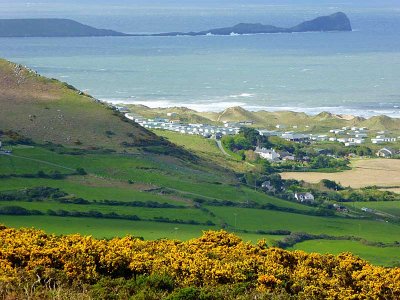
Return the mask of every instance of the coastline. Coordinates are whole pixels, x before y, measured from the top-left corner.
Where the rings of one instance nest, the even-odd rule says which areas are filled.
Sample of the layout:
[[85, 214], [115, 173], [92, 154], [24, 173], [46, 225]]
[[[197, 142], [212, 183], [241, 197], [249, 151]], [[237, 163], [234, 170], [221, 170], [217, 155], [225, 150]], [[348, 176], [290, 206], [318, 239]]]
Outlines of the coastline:
[[313, 107], [291, 106], [273, 106], [251, 105], [247, 103], [239, 101], [225, 102], [204, 101], [195, 103], [187, 102], [175, 102], [166, 100], [144, 101], [128, 99], [99, 99], [102, 101], [113, 104], [132, 105], [140, 105], [145, 106], [151, 109], [163, 109], [184, 108], [198, 112], [211, 113], [221, 113], [226, 110], [235, 107], [240, 107], [251, 112], [259, 112], [264, 111], [273, 113], [284, 112], [304, 113], [310, 116], [315, 116], [322, 113], [330, 113], [336, 115], [366, 118], [366, 119], [377, 116], [385, 116], [396, 119], [400, 118], [400, 105], [387, 105], [387, 107], [383, 107], [380, 105], [355, 107], [357, 106], [317, 106]]

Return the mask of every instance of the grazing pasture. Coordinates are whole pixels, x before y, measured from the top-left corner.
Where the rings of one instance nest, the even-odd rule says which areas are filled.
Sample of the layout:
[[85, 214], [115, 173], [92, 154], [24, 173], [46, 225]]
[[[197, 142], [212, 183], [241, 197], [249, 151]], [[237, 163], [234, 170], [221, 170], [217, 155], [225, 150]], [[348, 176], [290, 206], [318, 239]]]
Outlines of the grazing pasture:
[[324, 254], [328, 253], [336, 255], [345, 252], [350, 252], [356, 255], [361, 257], [366, 260], [378, 265], [389, 266], [397, 265], [400, 263], [400, 259], [399, 255], [400, 249], [399, 247], [380, 247], [370, 246], [364, 245], [356, 241], [352, 241], [322, 240], [310, 240], [312, 241], [307, 241], [296, 244], [291, 250], [302, 250], [308, 252], [316, 252]]

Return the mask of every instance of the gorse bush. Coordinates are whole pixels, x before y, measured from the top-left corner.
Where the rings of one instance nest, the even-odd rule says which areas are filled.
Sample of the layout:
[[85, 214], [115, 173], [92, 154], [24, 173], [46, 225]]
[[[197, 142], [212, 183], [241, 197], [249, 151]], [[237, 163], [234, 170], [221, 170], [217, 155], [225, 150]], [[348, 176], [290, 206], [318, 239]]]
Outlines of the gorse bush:
[[12, 229], [1, 226], [0, 231], [0, 285], [4, 287], [17, 287], [22, 278], [35, 278], [36, 286], [44, 286], [50, 281], [55, 286], [85, 286], [100, 298], [104, 295], [115, 295], [107, 299], [124, 299], [118, 296], [135, 299], [196, 299], [213, 299], [215, 294], [215, 299], [400, 299], [400, 268], [387, 268], [375, 266], [348, 253], [337, 256], [331, 255], [310, 254], [300, 251], [289, 252], [278, 248], [268, 248], [263, 240], [256, 245], [245, 243], [235, 235], [222, 231], [207, 231], [199, 238], [184, 242], [169, 240], [145, 241], [132, 237], [116, 238], [109, 240], [98, 240], [91, 237], [78, 235], [54, 236], [35, 229]]

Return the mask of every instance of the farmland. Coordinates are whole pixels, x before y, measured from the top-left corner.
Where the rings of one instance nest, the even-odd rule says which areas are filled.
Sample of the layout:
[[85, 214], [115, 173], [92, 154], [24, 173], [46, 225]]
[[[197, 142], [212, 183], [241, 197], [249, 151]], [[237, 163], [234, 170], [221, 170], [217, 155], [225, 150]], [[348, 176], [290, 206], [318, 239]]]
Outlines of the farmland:
[[300, 172], [285, 172], [281, 174], [284, 179], [290, 179], [303, 180], [307, 182], [316, 183], [323, 179], [327, 179], [335, 181], [344, 186], [349, 186], [356, 188], [375, 185], [381, 187], [389, 187], [400, 186], [400, 160], [396, 159], [361, 159], [352, 161], [352, 168], [351, 170], [335, 173]]
[[356, 206], [354, 207], [360, 208], [364, 207], [372, 209], [377, 212], [382, 212], [395, 217], [400, 218], [400, 202], [398, 201], [378, 201], [374, 202], [354, 202], [350, 205]]
[[[25, 199], [4, 200], [0, 202], [0, 209], [17, 206], [33, 215], [0, 215], [0, 222], [13, 227], [34, 227], [58, 234], [77, 233], [88, 234], [101, 238], [106, 237], [130, 235], [141, 236], [146, 239], [173, 238], [184, 240], [199, 236], [202, 230], [224, 228], [235, 232], [246, 240], [254, 242], [260, 239], [266, 239], [269, 244], [286, 237], [278, 231], [303, 232], [314, 234], [325, 234], [336, 237], [347, 236], [354, 236], [373, 242], [392, 243], [400, 239], [398, 225], [370, 220], [353, 220], [338, 216], [330, 217], [314, 216], [315, 208], [276, 198], [236, 183], [233, 174], [216, 168], [212, 169], [206, 164], [198, 165], [156, 155], [97, 154], [85, 153], [78, 155], [61, 154], [39, 145], [31, 147], [15, 147], [11, 156], [1, 155], [0, 193], [10, 193], [43, 187], [57, 189], [67, 195], [62, 198]], [[397, 260], [395, 254], [386, 247], [387, 253], [384, 261], [367, 254], [373, 250], [382, 251], [379, 247], [368, 246], [352, 241], [360, 250], [360, 255], [376, 263], [386, 263]], [[36, 176], [39, 170], [47, 174], [57, 171], [64, 177], [58, 179]], [[269, 205], [266, 209], [245, 207], [249, 201], [258, 205]], [[324, 252], [328, 248], [316, 244], [312, 251]], [[76, 168], [83, 168], [87, 174], [76, 174]]]
[[400, 234], [398, 225], [382, 222], [378, 222], [370, 220], [355, 220], [343, 218], [331, 217], [320, 217], [264, 210], [228, 208], [217, 207], [213, 208], [208, 208], [218, 217], [223, 218], [226, 222], [234, 227], [234, 223], [239, 228], [251, 231], [264, 230], [287, 230], [297, 232], [306, 232], [314, 234], [326, 234], [334, 236], [349, 236], [354, 235], [370, 241], [393, 242], [400, 240]]

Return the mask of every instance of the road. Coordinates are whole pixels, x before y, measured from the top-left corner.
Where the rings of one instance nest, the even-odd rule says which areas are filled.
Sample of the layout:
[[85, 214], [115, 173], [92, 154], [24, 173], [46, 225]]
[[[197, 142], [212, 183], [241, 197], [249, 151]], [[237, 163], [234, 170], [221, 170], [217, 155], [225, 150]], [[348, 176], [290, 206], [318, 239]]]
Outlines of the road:
[[230, 157], [232, 156], [228, 153], [227, 153], [222, 144], [221, 140], [216, 140], [216, 143], [221, 152], [225, 155], [229, 157]]

